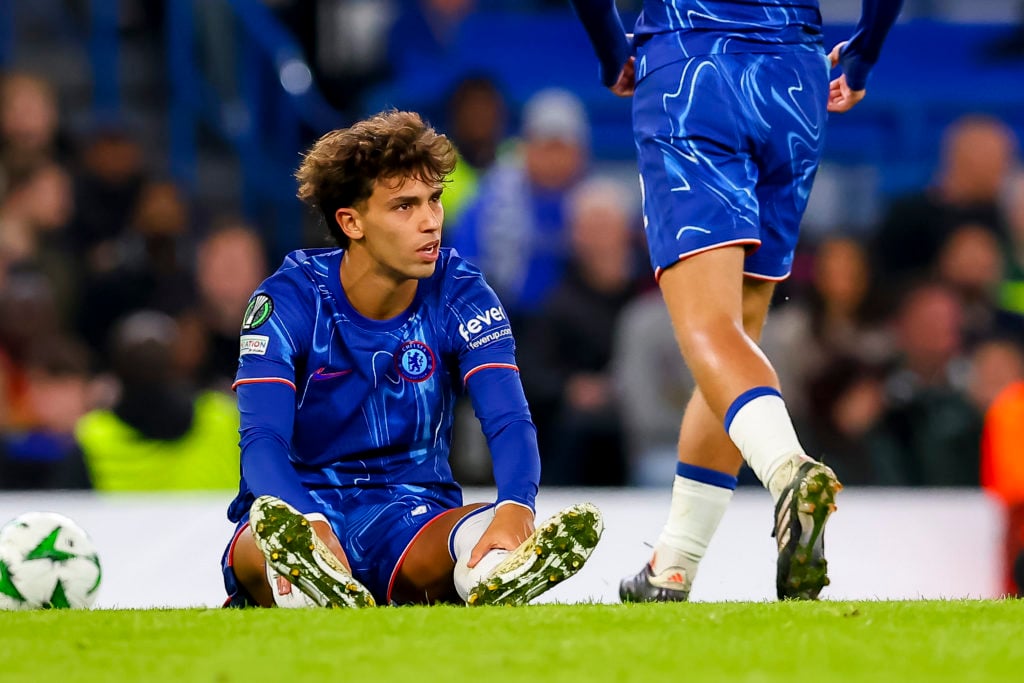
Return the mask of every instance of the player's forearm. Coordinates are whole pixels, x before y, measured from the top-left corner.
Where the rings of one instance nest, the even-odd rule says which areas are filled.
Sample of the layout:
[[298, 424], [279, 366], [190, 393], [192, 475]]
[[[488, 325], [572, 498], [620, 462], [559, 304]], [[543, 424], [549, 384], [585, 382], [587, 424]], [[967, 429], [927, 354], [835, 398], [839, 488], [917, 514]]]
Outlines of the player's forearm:
[[871, 69], [878, 60], [884, 40], [897, 19], [903, 4], [903, 0], [863, 0], [861, 18], [851, 38], [843, 49], [840, 58], [840, 65], [850, 88], [854, 90], [862, 90], [866, 88], [867, 79]]
[[492, 457], [494, 478], [498, 491], [498, 502], [509, 501], [523, 504], [533, 511], [540, 477], [540, 460], [535, 427], [531, 418], [523, 389], [517, 372], [507, 368], [493, 368], [474, 373], [469, 380], [469, 390], [475, 413], [480, 421]]
[[584, 27], [599, 59], [601, 81], [606, 86], [611, 86], [616, 82], [623, 67], [630, 55], [631, 49], [624, 27], [613, 0], [569, 0]]
[[520, 419], [507, 424], [498, 433], [488, 436], [488, 445], [492, 455], [493, 471], [498, 494], [496, 502], [515, 502], [534, 510], [540, 475], [540, 459], [535, 426], [527, 414], [526, 419]]
[[243, 436], [242, 445], [241, 464], [242, 476], [253, 496], [270, 495], [280, 498], [304, 514], [320, 511], [320, 509], [300, 481], [288, 458], [288, 448], [282, 448], [280, 441], [270, 434], [256, 432]]
[[241, 474], [254, 496], [271, 495], [281, 498], [304, 514], [318, 509], [293, 468], [289, 457], [295, 410], [295, 393], [291, 387], [280, 383], [269, 382], [238, 385], [237, 391], [238, 405], [240, 415]]

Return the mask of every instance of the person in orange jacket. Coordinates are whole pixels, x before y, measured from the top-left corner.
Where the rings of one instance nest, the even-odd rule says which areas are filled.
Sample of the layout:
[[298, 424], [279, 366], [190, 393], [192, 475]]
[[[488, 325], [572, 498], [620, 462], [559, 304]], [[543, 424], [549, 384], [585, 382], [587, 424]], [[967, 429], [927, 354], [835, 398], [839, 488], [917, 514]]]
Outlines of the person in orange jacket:
[[1024, 595], [1024, 381], [1018, 381], [1009, 385], [998, 394], [986, 413], [981, 450], [981, 483], [984, 489], [1002, 501], [1007, 512], [1006, 541], [1005, 545], [1006, 589], [1009, 594]]

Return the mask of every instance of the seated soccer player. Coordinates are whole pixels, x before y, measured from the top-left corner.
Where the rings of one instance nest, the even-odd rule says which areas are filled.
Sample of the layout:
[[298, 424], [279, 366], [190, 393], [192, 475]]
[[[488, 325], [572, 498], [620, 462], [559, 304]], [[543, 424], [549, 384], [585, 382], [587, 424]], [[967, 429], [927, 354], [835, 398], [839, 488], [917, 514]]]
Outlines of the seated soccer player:
[[[325, 135], [309, 150], [298, 171], [299, 196], [322, 213], [338, 249], [296, 250], [255, 292], [243, 317], [236, 388], [241, 419], [241, 483], [227, 516], [238, 525], [222, 560], [229, 605], [354, 607], [464, 600], [469, 604], [523, 604], [579, 570], [594, 549], [603, 527], [599, 511], [590, 504], [573, 505], [534, 529], [534, 505], [540, 469], [536, 435], [518, 375], [512, 333], [503, 308], [479, 271], [452, 251], [441, 247], [443, 183], [456, 164], [454, 147], [413, 113], [390, 111]], [[497, 490], [496, 502], [465, 504], [448, 462], [456, 394], [467, 389], [489, 444]]]

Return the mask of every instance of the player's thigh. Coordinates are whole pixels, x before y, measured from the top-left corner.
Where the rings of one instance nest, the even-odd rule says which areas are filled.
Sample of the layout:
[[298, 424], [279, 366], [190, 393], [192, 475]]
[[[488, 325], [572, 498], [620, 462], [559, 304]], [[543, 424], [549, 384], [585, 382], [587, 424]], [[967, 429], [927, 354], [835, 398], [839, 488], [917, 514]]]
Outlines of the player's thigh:
[[634, 102], [634, 130], [642, 186], [644, 221], [652, 265], [658, 272], [689, 256], [724, 245], [757, 245], [760, 241], [756, 187], [758, 169], [751, 156], [745, 118], [749, 113], [735, 82], [738, 77], [732, 62], [717, 54], [669, 64], [646, 75], [637, 86]]
[[453, 528], [468, 514], [487, 505], [483, 503], [474, 503], [443, 512], [422, 528], [409, 544], [399, 566], [391, 592], [392, 601], [400, 604], [445, 601], [457, 601], [452, 575], [455, 565], [449, 541]]
[[815, 52], [801, 52], [792, 54], [766, 57], [759, 72], [763, 90], [775, 93], [775, 106], [765, 109], [764, 118], [768, 125], [757, 147], [759, 174], [756, 191], [760, 208], [761, 246], [748, 257], [744, 270], [748, 275], [774, 281], [785, 279], [789, 275], [803, 217], [823, 152], [828, 86], [828, 73], [823, 55]]

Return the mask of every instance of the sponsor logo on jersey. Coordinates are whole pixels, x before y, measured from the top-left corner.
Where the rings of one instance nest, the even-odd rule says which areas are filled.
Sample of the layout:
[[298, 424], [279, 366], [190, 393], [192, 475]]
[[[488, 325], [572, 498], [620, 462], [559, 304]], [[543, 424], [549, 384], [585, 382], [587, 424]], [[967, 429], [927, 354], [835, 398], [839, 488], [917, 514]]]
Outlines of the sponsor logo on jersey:
[[406, 379], [413, 382], [423, 382], [433, 374], [436, 364], [435, 355], [428, 345], [421, 341], [414, 340], [405, 342], [401, 345], [395, 356], [395, 365], [399, 374]]
[[[507, 326], [507, 317], [503, 309], [497, 305], [475, 315], [458, 326], [458, 331], [463, 340], [470, 343], [471, 348], [476, 348], [495, 339], [512, 333]], [[472, 340], [473, 337], [483, 332], [492, 326], [500, 323], [506, 323], [505, 331], [502, 335], [500, 329], [497, 337], [490, 334], [485, 337], [486, 341], [480, 339]]]
[[511, 336], [512, 332], [510, 326], [506, 326], [500, 329], [495, 330], [474, 339], [467, 344], [469, 348], [474, 350], [481, 347], [496, 341], [505, 337]]
[[262, 335], [242, 335], [240, 338], [240, 356], [252, 354], [255, 355], [265, 355], [268, 347], [269, 337]]
[[268, 294], [261, 293], [256, 295], [250, 300], [243, 317], [242, 330], [246, 331], [254, 329], [262, 325], [271, 317], [274, 309], [274, 304], [272, 299]]

